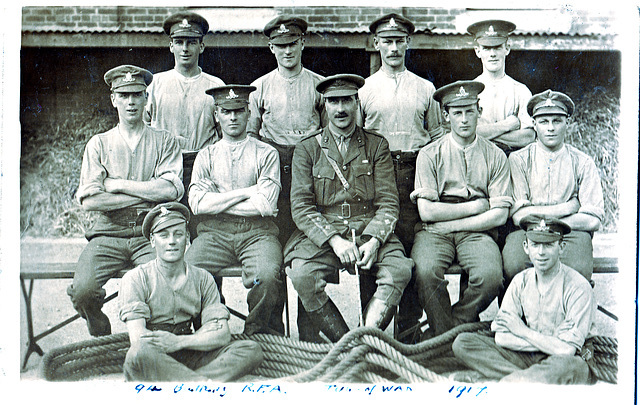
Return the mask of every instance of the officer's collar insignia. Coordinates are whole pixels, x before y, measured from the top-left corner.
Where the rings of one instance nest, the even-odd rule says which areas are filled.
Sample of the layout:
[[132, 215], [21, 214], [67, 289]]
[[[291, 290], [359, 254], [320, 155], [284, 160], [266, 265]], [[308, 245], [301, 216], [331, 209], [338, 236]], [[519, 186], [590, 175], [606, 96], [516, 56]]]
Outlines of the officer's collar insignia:
[[458, 97], [467, 97], [469, 95], [467, 91], [465, 90], [463, 86], [461, 86], [459, 92], [455, 95]]
[[282, 23], [277, 31], [278, 33], [283, 34], [291, 31], [283, 24]]
[[543, 106], [548, 107], [555, 107], [555, 105], [551, 99], [549, 98], [547, 98], [544, 104], [543, 105]]
[[185, 17], [185, 20], [184, 18], [179, 26], [182, 28], [189, 28], [191, 27], [191, 23], [190, 25], [188, 21]]
[[494, 28], [491, 24], [485, 33], [486, 36], [497, 36], [498, 34], [494, 29]]
[[540, 223], [534, 228], [532, 230], [534, 231], [549, 232], [552, 230], [546, 224], [545, 220], [543, 219], [541, 219]]
[[226, 97], [226, 99], [234, 99], [240, 97], [232, 90], [234, 89], [230, 89], [229, 93]]
[[170, 213], [168, 209], [165, 207], [160, 207], [160, 214], [158, 215], [163, 216], [165, 216], [169, 214]]
[[394, 18], [391, 18], [388, 23], [388, 27], [392, 27], [396, 28], [398, 27], [397, 23], [396, 23]]
[[131, 72], [127, 72], [124, 77], [123, 82], [134, 82], [135, 80]]

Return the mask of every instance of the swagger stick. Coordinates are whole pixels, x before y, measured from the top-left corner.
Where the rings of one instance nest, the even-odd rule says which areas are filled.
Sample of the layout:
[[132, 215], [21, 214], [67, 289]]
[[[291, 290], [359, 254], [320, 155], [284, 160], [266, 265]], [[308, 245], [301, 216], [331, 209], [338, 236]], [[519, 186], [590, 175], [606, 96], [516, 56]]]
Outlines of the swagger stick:
[[[358, 262], [354, 263], [355, 273], [357, 281], [357, 285], [358, 289], [357, 290], [359, 307], [358, 305], [359, 311], [359, 326], [364, 326], [363, 317], [362, 303], [362, 299], [360, 291], [360, 283], [359, 272], [357, 263]], [[357, 250], [356, 238], [355, 229], [352, 229], [352, 238], [353, 242]]]

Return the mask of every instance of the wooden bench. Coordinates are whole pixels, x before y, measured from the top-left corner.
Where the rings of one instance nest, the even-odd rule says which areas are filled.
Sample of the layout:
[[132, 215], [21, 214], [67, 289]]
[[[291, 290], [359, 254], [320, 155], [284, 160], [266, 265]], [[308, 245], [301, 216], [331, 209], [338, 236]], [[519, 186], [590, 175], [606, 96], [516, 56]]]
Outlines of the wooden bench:
[[[30, 355], [35, 352], [43, 357], [44, 352], [37, 342], [46, 336], [62, 328], [80, 317], [77, 313], [62, 321], [37, 335], [34, 334], [32, 305], [33, 287], [35, 280], [66, 279], [73, 279], [75, 273], [76, 263], [72, 262], [40, 263], [21, 262], [20, 271], [20, 282], [25, 305], [27, 328], [27, 350], [24, 357], [21, 370], [25, 369]], [[220, 271], [217, 276], [224, 278], [231, 277], [242, 277], [242, 267], [229, 267]], [[287, 294], [287, 286], [285, 281], [284, 285], [285, 291], [285, 333], [287, 337], [290, 336], [289, 319], [289, 312]], [[247, 320], [245, 315], [227, 306], [231, 314], [243, 320]], [[105, 298], [105, 303], [110, 301], [117, 297], [118, 293], [115, 292]], [[120, 278], [129, 270], [123, 270], [116, 274], [115, 278]]]

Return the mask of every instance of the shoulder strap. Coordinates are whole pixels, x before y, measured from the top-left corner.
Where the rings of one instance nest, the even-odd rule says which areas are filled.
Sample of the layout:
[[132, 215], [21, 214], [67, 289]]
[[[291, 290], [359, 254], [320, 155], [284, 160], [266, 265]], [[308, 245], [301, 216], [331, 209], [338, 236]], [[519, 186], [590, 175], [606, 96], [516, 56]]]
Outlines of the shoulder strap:
[[357, 199], [357, 195], [353, 191], [350, 186], [347, 180], [342, 173], [336, 161], [329, 156], [326, 151], [322, 146], [322, 133], [318, 133], [315, 137], [322, 151], [332, 167], [342, 184], [344, 189], [355, 199]]

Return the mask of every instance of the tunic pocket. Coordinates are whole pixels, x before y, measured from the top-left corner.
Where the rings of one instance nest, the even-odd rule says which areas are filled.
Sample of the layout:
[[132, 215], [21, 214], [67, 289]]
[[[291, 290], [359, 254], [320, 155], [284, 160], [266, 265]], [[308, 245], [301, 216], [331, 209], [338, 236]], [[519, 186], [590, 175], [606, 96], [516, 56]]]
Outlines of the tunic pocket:
[[313, 180], [316, 198], [316, 204], [321, 205], [333, 205], [333, 198], [336, 192], [334, 181], [336, 174], [332, 167], [320, 165], [313, 166], [312, 172], [314, 181]]
[[353, 174], [355, 178], [355, 183], [351, 186], [356, 188], [355, 189], [360, 197], [361, 197], [365, 200], [370, 200], [374, 199], [375, 195], [374, 183], [373, 178], [373, 170], [371, 164], [353, 164], [352, 167]]

